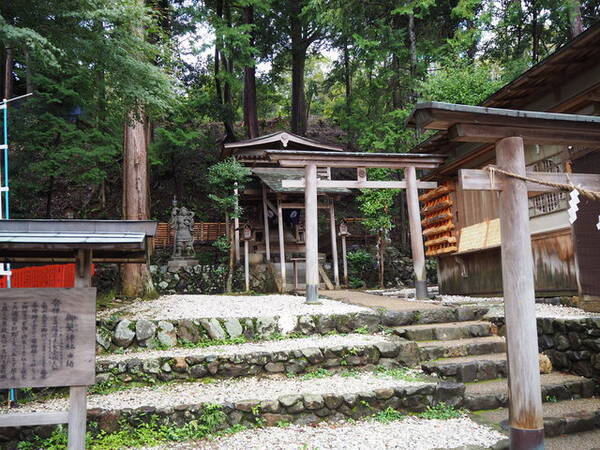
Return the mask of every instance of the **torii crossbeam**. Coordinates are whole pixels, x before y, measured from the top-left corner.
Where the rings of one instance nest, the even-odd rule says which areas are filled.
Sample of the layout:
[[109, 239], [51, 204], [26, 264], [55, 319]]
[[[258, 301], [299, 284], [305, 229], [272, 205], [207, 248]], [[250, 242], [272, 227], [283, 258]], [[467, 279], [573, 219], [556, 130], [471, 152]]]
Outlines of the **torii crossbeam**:
[[[435, 183], [417, 181], [416, 168], [431, 169], [437, 167], [444, 161], [444, 157], [439, 155], [342, 152], [325, 152], [282, 150], [267, 150], [267, 154], [270, 160], [278, 162], [281, 167], [300, 167], [305, 169], [305, 180], [282, 180], [283, 187], [304, 188], [305, 193], [306, 273], [306, 303], [318, 303], [318, 286], [319, 282], [318, 257], [317, 192], [319, 187], [374, 188], [406, 188], [411, 239], [411, 245], [417, 298], [427, 298], [425, 261], [418, 195], [418, 188], [427, 189], [436, 187]], [[357, 168], [357, 181], [317, 180], [317, 167]], [[405, 180], [398, 182], [367, 181], [366, 168], [405, 169]]]
[[[496, 173], [493, 178], [485, 170], [460, 170], [460, 181], [464, 189], [471, 190], [493, 189], [501, 192], [499, 213], [500, 217], [503, 288], [507, 334], [507, 340], [510, 432], [511, 448], [523, 450], [544, 448], [543, 418], [539, 369], [532, 251], [529, 227], [528, 190], [546, 191], [551, 188], [511, 176]], [[600, 148], [600, 117], [579, 115], [510, 110], [431, 102], [418, 105], [407, 124], [423, 129], [445, 130], [448, 141], [488, 143], [495, 143], [496, 159], [499, 170], [518, 176], [577, 186], [596, 191], [600, 191], [600, 176], [594, 175], [526, 172], [524, 144], [545, 144], [583, 145]]]

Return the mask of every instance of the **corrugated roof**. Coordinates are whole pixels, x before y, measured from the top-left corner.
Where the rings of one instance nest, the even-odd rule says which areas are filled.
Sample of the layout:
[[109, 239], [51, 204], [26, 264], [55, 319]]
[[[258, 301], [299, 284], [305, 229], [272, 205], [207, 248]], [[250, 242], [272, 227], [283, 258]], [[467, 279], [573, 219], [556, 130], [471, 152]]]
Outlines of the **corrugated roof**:
[[[255, 168], [251, 171], [264, 182], [269, 188], [275, 192], [286, 193], [301, 193], [305, 191], [300, 188], [286, 188], [282, 187], [282, 180], [298, 180], [304, 177], [304, 169], [274, 168]], [[351, 194], [351, 190], [344, 188], [318, 188], [319, 193]]]
[[71, 233], [49, 232], [18, 232], [0, 232], [0, 243], [29, 243], [52, 244], [114, 244], [137, 243], [143, 243], [145, 237], [145, 233]]

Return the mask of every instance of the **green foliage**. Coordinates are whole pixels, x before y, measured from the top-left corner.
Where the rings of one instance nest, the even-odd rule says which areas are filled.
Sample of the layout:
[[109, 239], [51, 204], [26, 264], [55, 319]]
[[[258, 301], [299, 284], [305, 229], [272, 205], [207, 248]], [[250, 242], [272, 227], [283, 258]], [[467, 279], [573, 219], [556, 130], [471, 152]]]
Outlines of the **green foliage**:
[[[108, 433], [101, 431], [97, 433], [87, 432], [86, 448], [93, 449], [108, 449], [155, 446], [170, 442], [180, 442], [200, 439], [216, 434], [218, 430], [226, 421], [226, 416], [220, 405], [204, 404], [202, 416], [198, 419], [189, 421], [180, 426], [167, 422], [154, 415], [132, 426], [123, 418], [119, 423], [119, 431]], [[37, 436], [26, 442], [20, 442], [17, 448], [24, 450], [32, 450], [40, 448], [55, 450], [66, 448], [67, 440], [67, 433], [65, 427], [59, 426], [48, 439], [42, 439]], [[239, 431], [243, 428], [238, 428], [226, 430], [230, 433]]]
[[373, 273], [375, 272], [376, 264], [375, 259], [371, 253], [362, 249], [358, 249], [348, 252], [347, 255], [348, 273], [351, 287], [356, 288], [360, 288], [366, 286], [367, 282], [373, 278]]
[[422, 85], [421, 94], [425, 101], [436, 101], [472, 105], [477, 105], [503, 85], [504, 81], [498, 74], [500, 68], [481, 63], [470, 63], [466, 61], [460, 61], [456, 63], [449, 63], [432, 72]]
[[389, 407], [384, 410], [379, 412], [372, 416], [373, 420], [384, 423], [388, 423], [406, 418], [406, 415], [405, 415], [391, 407]]
[[251, 173], [249, 168], [245, 167], [233, 158], [229, 158], [213, 165], [208, 169], [207, 180], [213, 190], [209, 197], [222, 211], [228, 214], [233, 218], [241, 216], [242, 210], [239, 204], [237, 196], [233, 193], [236, 187], [239, 191], [243, 191]]
[[428, 406], [426, 411], [422, 412], [417, 416], [427, 419], [432, 419], [445, 420], [463, 417], [465, 415], [464, 411], [455, 408], [443, 402], [441, 402], [434, 406]]

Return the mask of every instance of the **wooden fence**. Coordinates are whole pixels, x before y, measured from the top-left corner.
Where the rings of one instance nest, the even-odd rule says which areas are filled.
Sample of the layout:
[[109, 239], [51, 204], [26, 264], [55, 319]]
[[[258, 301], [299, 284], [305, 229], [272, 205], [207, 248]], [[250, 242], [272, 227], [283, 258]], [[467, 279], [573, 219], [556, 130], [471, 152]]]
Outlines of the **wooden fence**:
[[[194, 224], [194, 232], [195, 242], [201, 243], [206, 242], [214, 242], [217, 238], [226, 234], [226, 230], [225, 223], [216, 223], [200, 222]], [[159, 248], [172, 247], [174, 243], [174, 236], [175, 232], [168, 223], [159, 223], [158, 225], [156, 234], [154, 238], [154, 247]]]
[[[70, 288], [74, 287], [75, 273], [75, 264], [64, 264], [58, 265], [37, 266], [21, 268], [11, 270], [11, 288]], [[7, 288], [7, 277], [0, 277], [0, 288]], [[94, 269], [92, 265], [92, 273], [94, 273]]]

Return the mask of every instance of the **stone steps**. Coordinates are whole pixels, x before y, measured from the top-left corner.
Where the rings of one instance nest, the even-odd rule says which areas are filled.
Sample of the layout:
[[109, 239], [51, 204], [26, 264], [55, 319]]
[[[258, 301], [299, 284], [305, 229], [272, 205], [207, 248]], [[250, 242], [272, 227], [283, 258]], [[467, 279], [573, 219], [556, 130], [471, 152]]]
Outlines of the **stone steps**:
[[490, 354], [453, 358], [442, 359], [430, 362], [423, 363], [421, 366], [424, 372], [428, 374], [435, 374], [444, 379], [451, 379], [460, 382], [467, 382], [488, 380], [492, 380], [498, 378], [505, 378], [507, 373], [507, 362], [505, 353]]
[[417, 343], [421, 360], [426, 361], [441, 358], [461, 357], [466, 356], [499, 353], [506, 352], [506, 343], [504, 337], [496, 336], [487, 336], [485, 337], [479, 337], [462, 339], [445, 341], [422, 341]]
[[318, 369], [330, 369], [337, 370], [378, 366], [388, 367], [413, 366], [418, 363], [418, 351], [415, 343], [393, 336], [351, 334], [349, 335], [320, 336], [234, 345], [211, 346], [204, 348], [176, 348], [165, 350], [150, 350], [98, 356], [96, 366], [97, 382], [126, 384], [130, 382], [182, 381], [212, 377], [219, 378], [229, 378], [280, 373], [285, 374], [296, 374], [312, 372]]
[[[461, 404], [464, 393], [464, 385], [453, 383], [431, 383], [407, 381], [383, 374], [361, 373], [348, 376], [336, 375], [306, 379], [299, 377], [290, 378], [286, 377], [268, 378], [249, 377], [233, 380], [220, 380], [213, 383], [193, 382], [157, 385], [150, 387], [136, 387], [106, 394], [88, 395], [88, 420], [98, 423], [98, 431], [116, 432], [124, 421], [134, 426], [152, 416], [160, 422], [181, 425], [195, 419], [200, 419], [207, 405], [218, 405], [226, 417], [226, 425], [251, 425], [261, 422], [270, 427], [281, 421], [300, 424], [310, 424], [325, 420], [358, 419], [389, 408], [407, 412], [421, 412], [438, 403]], [[24, 404], [19, 409], [18, 413], [65, 410], [68, 406], [68, 398], [54, 398], [44, 401], [36, 401]], [[8, 411], [0, 409], [0, 415]]]
[[[581, 398], [588, 398], [592, 397], [594, 393], [595, 385], [593, 381], [584, 377], [557, 372], [541, 375], [542, 393], [542, 401], [549, 402], [566, 401]], [[468, 409], [473, 411], [484, 410], [490, 410], [508, 406], [508, 388], [506, 379], [499, 379], [480, 382], [470, 383], [466, 384], [465, 396], [463, 406]]]
[[468, 320], [470, 321], [464, 321], [449, 323], [434, 324], [414, 325], [393, 328], [395, 334], [410, 340], [417, 341], [432, 341], [437, 340], [442, 341], [446, 341], [479, 337], [491, 336], [493, 326], [488, 322]]
[[[550, 437], [581, 432], [594, 430], [600, 427], [600, 403], [598, 398], [584, 398], [553, 403], [544, 403], [543, 407], [544, 415], [544, 431], [546, 437]], [[483, 411], [476, 414], [479, 419], [484, 423], [499, 425], [503, 430], [508, 431], [508, 408], [501, 408], [490, 411]]]

